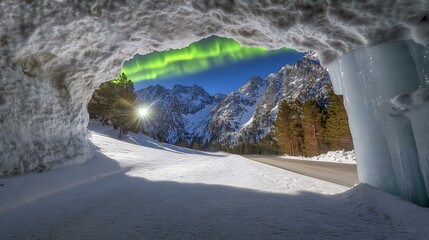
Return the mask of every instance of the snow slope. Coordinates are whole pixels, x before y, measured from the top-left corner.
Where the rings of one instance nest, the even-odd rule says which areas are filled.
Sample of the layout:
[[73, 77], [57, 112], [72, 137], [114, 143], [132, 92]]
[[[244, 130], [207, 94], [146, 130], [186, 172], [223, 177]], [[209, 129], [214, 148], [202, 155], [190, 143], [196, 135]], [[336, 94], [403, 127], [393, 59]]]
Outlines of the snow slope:
[[[240, 156], [223, 153], [206, 153], [157, 142], [145, 136], [131, 134], [124, 142], [113, 139], [117, 134], [113, 129], [90, 124], [91, 140], [98, 149], [95, 157], [86, 163], [62, 168], [43, 173], [27, 175], [0, 180], [0, 230], [2, 239], [197, 239], [205, 238], [240, 239], [421, 239], [429, 237], [425, 222], [429, 216], [429, 211], [365, 185], [360, 185], [350, 190], [344, 187], [248, 160]], [[77, 185], [71, 177], [81, 179], [81, 184]], [[33, 197], [34, 192], [39, 193], [38, 197]], [[370, 193], [371, 199], [365, 198]], [[89, 169], [87, 164], [95, 167]]]

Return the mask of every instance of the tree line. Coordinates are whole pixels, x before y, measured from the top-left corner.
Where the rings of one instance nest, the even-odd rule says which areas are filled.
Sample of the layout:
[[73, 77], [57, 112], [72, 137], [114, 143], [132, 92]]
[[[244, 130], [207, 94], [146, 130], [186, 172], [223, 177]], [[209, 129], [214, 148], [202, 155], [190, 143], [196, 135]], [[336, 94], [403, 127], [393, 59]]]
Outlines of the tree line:
[[286, 154], [294, 156], [305, 156], [309, 157], [318, 155], [331, 150], [352, 150], [353, 146], [351, 134], [349, 128], [347, 115], [343, 103], [343, 97], [335, 95], [331, 89], [329, 95], [329, 103], [327, 107], [320, 104], [315, 100], [309, 100], [302, 102], [298, 100], [292, 101], [283, 100], [280, 104], [278, 114], [274, 126], [268, 135], [264, 137], [259, 141], [249, 141], [241, 142], [237, 145], [233, 147], [221, 147], [222, 150], [240, 154]]

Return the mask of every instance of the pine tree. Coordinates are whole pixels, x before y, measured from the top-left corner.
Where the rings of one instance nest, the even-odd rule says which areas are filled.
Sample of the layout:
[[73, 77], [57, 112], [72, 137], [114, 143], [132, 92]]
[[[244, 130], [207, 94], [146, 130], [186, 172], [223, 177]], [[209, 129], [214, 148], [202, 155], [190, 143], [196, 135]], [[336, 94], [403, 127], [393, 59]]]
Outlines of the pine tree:
[[324, 134], [325, 139], [328, 144], [330, 149], [342, 149], [349, 150], [353, 149], [352, 137], [349, 129], [348, 118], [343, 103], [343, 97], [335, 95], [332, 90], [329, 94], [330, 98], [330, 105], [326, 110], [327, 114], [326, 119], [326, 129]]
[[215, 141], [214, 147], [214, 151], [223, 151], [224, 150], [221, 144], [222, 143], [216, 142]]
[[105, 83], [101, 84], [98, 90], [95, 91], [88, 105], [88, 111], [91, 118], [99, 118], [104, 124], [108, 124], [112, 123], [114, 128], [119, 130], [119, 139], [130, 130], [137, 132], [138, 128], [138, 118], [135, 112], [135, 106], [136, 96], [134, 92], [134, 86], [131, 80], [127, 79], [128, 78], [123, 72], [118, 78]]
[[291, 155], [303, 155], [303, 151], [304, 139], [302, 124], [301, 117], [302, 119], [302, 105], [300, 101], [298, 100], [293, 101], [295, 102], [289, 103], [289, 124], [288, 122], [290, 134], [290, 149], [289, 151]]
[[132, 130], [136, 131], [138, 127], [138, 118], [135, 112], [135, 106], [136, 96], [134, 90], [134, 86], [131, 80], [127, 79], [127, 77], [123, 72], [118, 78], [112, 81], [114, 84], [115, 97], [115, 101], [113, 105], [112, 116], [112, 120], [114, 127], [119, 128], [119, 139], [122, 139], [122, 134], [126, 134], [127, 132]]
[[265, 154], [277, 154], [277, 145], [275, 140], [273, 137], [273, 133], [270, 132], [270, 133], [265, 136], [261, 139], [261, 143], [258, 146], [260, 150], [260, 153]]
[[94, 119], [98, 118], [104, 125], [108, 125], [112, 115], [112, 107], [114, 103], [116, 98], [115, 97], [114, 84], [110, 81], [101, 84], [98, 90], [97, 89], [94, 93], [88, 104], [88, 111], [90, 118], [94, 118]]
[[199, 142], [196, 140], [194, 140], [192, 144], [192, 149], [199, 150], [201, 150], [201, 146]]
[[302, 129], [300, 121], [299, 102], [297, 101], [292, 104], [286, 101], [282, 101], [279, 106], [279, 110], [275, 125], [276, 132], [275, 133], [280, 152], [285, 153], [289, 155], [297, 155], [301, 154], [302, 141]]
[[303, 150], [304, 156], [315, 156], [321, 154], [320, 148], [322, 141], [323, 134], [322, 136], [322, 115], [321, 110], [319, 106], [315, 100], [309, 100], [303, 104], [302, 109], [302, 119], [303, 137], [304, 143]]
[[181, 147], [185, 147], [188, 148], [189, 146], [188, 142], [184, 140], [182, 140], [178, 142], [174, 145], [176, 145]]

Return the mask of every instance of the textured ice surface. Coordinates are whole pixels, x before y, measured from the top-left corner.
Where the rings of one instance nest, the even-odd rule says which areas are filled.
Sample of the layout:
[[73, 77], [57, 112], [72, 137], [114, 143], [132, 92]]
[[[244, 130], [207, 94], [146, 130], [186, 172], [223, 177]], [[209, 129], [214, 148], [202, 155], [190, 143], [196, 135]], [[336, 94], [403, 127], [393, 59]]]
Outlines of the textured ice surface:
[[[429, 180], [428, 158], [429, 154], [429, 128], [427, 120], [429, 116], [429, 89], [425, 87], [426, 80], [426, 58], [429, 57], [428, 50], [422, 46], [411, 41], [398, 41], [367, 48], [360, 48], [342, 57], [330, 66], [331, 75], [336, 83], [334, 87], [339, 88], [335, 92], [344, 94], [344, 100], [349, 119], [358, 165], [359, 180], [389, 192], [399, 194], [407, 199], [424, 206], [428, 206]], [[416, 55], [415, 48], [420, 49]]]
[[371, 46], [391, 40], [410, 39], [427, 46], [429, 42], [429, 2], [425, 0], [400, 0], [393, 4], [389, 1], [311, 1], [225, 1], [221, 0], [185, 1], [74, 1], [70, 0], [48, 1], [21, 1], [5, 0], [0, 2], [0, 168], [0, 176], [45, 168], [51, 165], [84, 161], [91, 156], [86, 138], [87, 115], [85, 106], [94, 89], [102, 82], [112, 79], [118, 75], [123, 61], [130, 58], [136, 53], [144, 54], [152, 51], [183, 47], [192, 42], [213, 34], [234, 38], [244, 44], [275, 48], [287, 45], [298, 50], [315, 50], [326, 65], [338, 57], [358, 47]]
[[[55, 80], [47, 78], [35, 78], [22, 73], [21, 69], [4, 68], [0, 73], [2, 84], [0, 88], [0, 123], [1, 127], [0, 142], [0, 175], [14, 175], [29, 171], [41, 171], [47, 168], [52, 168], [57, 166], [83, 162], [92, 156], [92, 150], [89, 146], [87, 139], [87, 119], [85, 99], [75, 93], [71, 94], [68, 89], [73, 90], [73, 82], [63, 82], [63, 80]], [[90, 89], [80, 86], [80, 93], [90, 92]]]

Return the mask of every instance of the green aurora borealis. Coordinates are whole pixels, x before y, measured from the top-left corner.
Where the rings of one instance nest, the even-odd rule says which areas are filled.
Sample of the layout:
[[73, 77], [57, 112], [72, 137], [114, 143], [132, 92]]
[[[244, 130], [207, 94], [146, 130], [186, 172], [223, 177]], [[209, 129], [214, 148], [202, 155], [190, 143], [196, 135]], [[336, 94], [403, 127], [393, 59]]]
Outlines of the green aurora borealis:
[[232, 39], [214, 36], [193, 43], [186, 47], [181, 49], [177, 49], [160, 52], [154, 52], [144, 55], [135, 55], [134, 58], [124, 63], [122, 70], [133, 82], [163, 78], [171, 78], [200, 72], [212, 68], [224, 65], [254, 58], [287, 51], [292, 51], [292, 49], [286, 47], [276, 50], [268, 50], [264, 48], [256, 47], [251, 47], [241, 46], [239, 43]]

